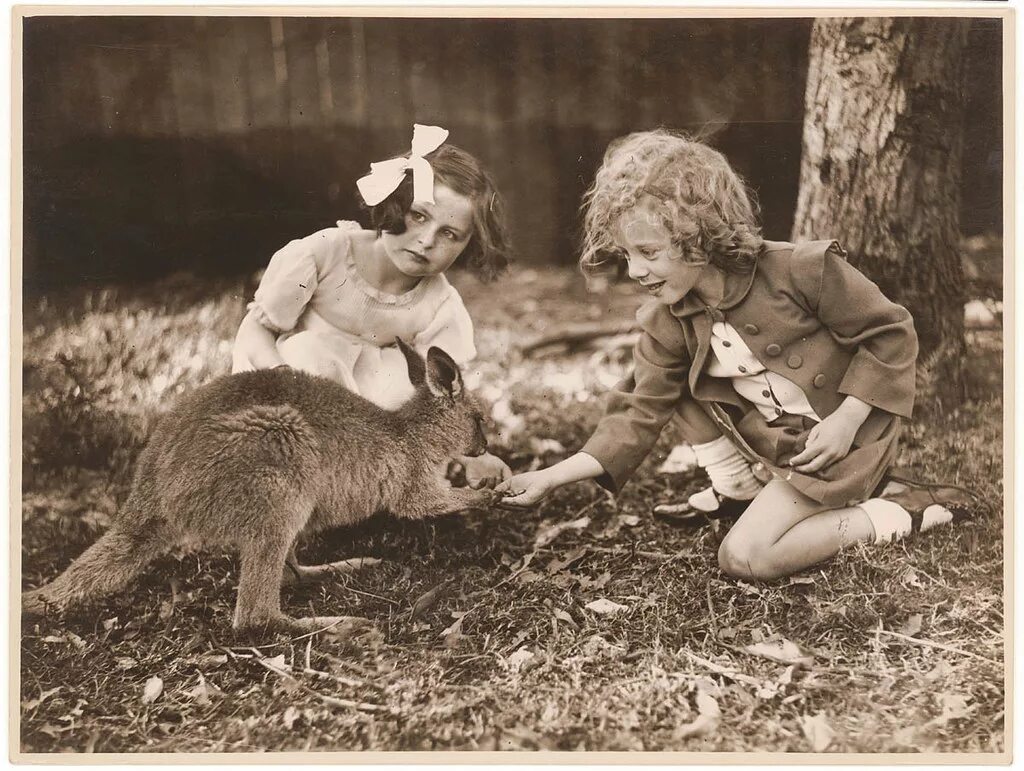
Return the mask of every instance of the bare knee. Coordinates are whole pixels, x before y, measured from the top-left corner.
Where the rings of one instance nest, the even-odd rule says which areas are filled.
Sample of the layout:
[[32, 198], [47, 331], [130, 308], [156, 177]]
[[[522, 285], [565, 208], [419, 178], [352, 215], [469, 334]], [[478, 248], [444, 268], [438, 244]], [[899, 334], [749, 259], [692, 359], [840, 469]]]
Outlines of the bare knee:
[[729, 576], [740, 579], [766, 581], [780, 577], [785, 572], [772, 558], [770, 547], [739, 535], [729, 534], [721, 543], [718, 554], [718, 561], [721, 570]]

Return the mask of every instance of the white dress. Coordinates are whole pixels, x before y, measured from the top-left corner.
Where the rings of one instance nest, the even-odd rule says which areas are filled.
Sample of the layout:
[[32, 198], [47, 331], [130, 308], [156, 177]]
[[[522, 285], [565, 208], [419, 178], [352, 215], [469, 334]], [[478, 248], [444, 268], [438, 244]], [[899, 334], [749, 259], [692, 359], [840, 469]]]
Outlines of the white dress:
[[[459, 294], [442, 274], [424, 278], [411, 291], [395, 296], [373, 288], [359, 275], [354, 260], [351, 235], [362, 231], [357, 222], [341, 221], [335, 226], [289, 243], [273, 255], [249, 306], [263, 326], [278, 334], [277, 347], [284, 361], [293, 367], [336, 380], [379, 405], [392, 410], [408, 399], [413, 392], [404, 358], [394, 342], [399, 336], [424, 355], [430, 346], [439, 346], [462, 367], [475, 356], [472, 322]], [[233, 373], [254, 368], [237, 346], [233, 353]]]

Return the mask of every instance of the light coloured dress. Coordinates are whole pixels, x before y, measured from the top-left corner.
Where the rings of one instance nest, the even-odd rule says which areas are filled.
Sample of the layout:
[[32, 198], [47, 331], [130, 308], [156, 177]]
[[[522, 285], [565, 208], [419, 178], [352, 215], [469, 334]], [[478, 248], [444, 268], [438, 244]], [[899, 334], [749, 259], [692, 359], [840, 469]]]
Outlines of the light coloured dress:
[[[442, 347], [461, 367], [475, 356], [472, 322], [460, 296], [442, 274], [424, 278], [412, 290], [400, 295], [387, 294], [369, 285], [356, 271], [351, 237], [362, 230], [357, 222], [339, 221], [336, 226], [290, 242], [273, 255], [249, 307], [261, 324], [278, 335], [277, 348], [284, 361], [292, 367], [335, 380], [384, 408], [393, 409], [409, 398], [413, 392], [405, 360], [394, 341], [399, 336], [424, 355], [430, 346]], [[250, 370], [254, 367], [235, 345], [232, 372]]]

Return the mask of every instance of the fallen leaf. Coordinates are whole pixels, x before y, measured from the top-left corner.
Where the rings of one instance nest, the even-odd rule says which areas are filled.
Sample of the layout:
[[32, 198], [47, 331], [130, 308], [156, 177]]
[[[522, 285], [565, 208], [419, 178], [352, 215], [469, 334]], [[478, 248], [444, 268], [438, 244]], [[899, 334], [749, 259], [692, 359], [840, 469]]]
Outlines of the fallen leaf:
[[534, 540], [534, 548], [539, 549], [551, 542], [559, 535], [566, 530], [581, 530], [585, 528], [589, 525], [591, 520], [587, 515], [571, 521], [565, 522], [561, 522], [539, 528]]
[[584, 605], [586, 608], [596, 613], [603, 615], [608, 615], [615, 614], [628, 609], [627, 606], [622, 605], [605, 598], [600, 598]]
[[908, 566], [900, 578], [901, 584], [906, 585], [913, 586], [918, 588], [922, 588], [918, 575], [914, 569]]
[[441, 632], [439, 636], [441, 637], [446, 647], [451, 648], [456, 648], [463, 637], [462, 628], [464, 614], [454, 621], [451, 625]]
[[928, 723], [932, 725], [944, 725], [953, 720], [958, 720], [966, 717], [974, 710], [974, 706], [968, 706], [969, 696], [957, 693], [942, 692], [936, 696], [943, 713]]
[[814, 661], [813, 656], [805, 652], [795, 643], [783, 638], [775, 641], [767, 642], [767, 641], [745, 646], [743, 650], [750, 654], [788, 665], [811, 666]]
[[508, 657], [505, 661], [505, 665], [511, 672], [516, 673], [520, 672], [536, 655], [526, 646], [517, 650]]
[[441, 599], [450, 580], [446, 579], [418, 597], [413, 604], [410, 618], [414, 620], [435, 605]]
[[824, 752], [830, 745], [834, 738], [835, 734], [822, 711], [811, 717], [806, 715], [801, 717], [801, 728], [813, 752]]
[[578, 626], [574, 620], [569, 614], [569, 613], [561, 609], [556, 608], [553, 612], [555, 617], [559, 620], [566, 622], [574, 627]]
[[720, 721], [721, 713], [717, 700], [703, 688], [698, 686], [695, 699], [698, 713], [696, 718], [690, 723], [680, 726], [674, 732], [674, 738], [679, 739], [708, 735], [717, 729]]
[[906, 620], [899, 630], [900, 633], [912, 637], [918, 634], [922, 628], [923, 618], [922, 614], [913, 614]]
[[103, 626], [106, 631], [111, 631], [119, 626], [119, 617], [113, 617], [107, 619], [103, 621]]
[[125, 670], [134, 668], [138, 663], [133, 657], [123, 656], [115, 659], [117, 665], [119, 669], [125, 669]]
[[293, 706], [288, 706], [282, 715], [282, 721], [287, 730], [291, 730], [294, 724], [299, 718], [301, 716], [298, 710]]
[[539, 574], [531, 570], [526, 570], [516, 575], [516, 581], [523, 584], [529, 584], [541, 580], [542, 576]]
[[216, 692], [210, 686], [203, 675], [199, 672], [197, 685], [188, 691], [186, 695], [200, 705], [204, 706], [210, 704], [211, 700], [210, 695]]
[[546, 568], [548, 574], [552, 575], [562, 570], [580, 559], [588, 553], [586, 547], [580, 547], [565, 554], [560, 558], [551, 561]]
[[286, 662], [284, 654], [280, 654], [274, 657], [264, 657], [262, 660], [264, 664], [277, 670], [283, 672], [289, 672], [291, 668]]
[[154, 675], [147, 680], [144, 686], [143, 693], [141, 700], [143, 704], [150, 704], [157, 700], [163, 691], [163, 682], [161, 678]]

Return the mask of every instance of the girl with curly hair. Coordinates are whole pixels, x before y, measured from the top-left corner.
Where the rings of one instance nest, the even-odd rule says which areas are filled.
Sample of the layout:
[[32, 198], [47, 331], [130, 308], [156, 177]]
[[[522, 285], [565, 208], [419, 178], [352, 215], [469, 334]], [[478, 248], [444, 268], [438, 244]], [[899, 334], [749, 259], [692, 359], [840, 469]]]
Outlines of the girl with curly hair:
[[[235, 338], [232, 371], [289, 366], [335, 380], [380, 406], [391, 409], [405, 402], [414, 392], [396, 338], [407, 341], [424, 356], [431, 346], [441, 347], [462, 367], [475, 356], [473, 324], [459, 294], [443, 275], [459, 258], [485, 282], [498, 276], [510, 260], [501, 195], [475, 156], [446, 142], [448, 132], [440, 127], [415, 125], [411, 151], [371, 166], [371, 172], [356, 182], [369, 214], [371, 230], [349, 220], [289, 243], [273, 255]], [[505, 462], [489, 454], [476, 458], [460, 458], [470, 485], [494, 484], [511, 474]]]
[[766, 580], [791, 574], [836, 554], [846, 544], [863, 541], [884, 542], [947, 522], [967, 512], [959, 489], [885, 488], [885, 475], [895, 457], [902, 419], [909, 417], [914, 400], [917, 339], [909, 311], [887, 299], [875, 284], [846, 262], [842, 247], [830, 240], [794, 244], [763, 240], [751, 194], [721, 153], [700, 142], [667, 130], [634, 133], [612, 142], [584, 202], [585, 230], [581, 267], [587, 274], [626, 261], [629, 275], [652, 296], [637, 314], [642, 332], [633, 352], [633, 373], [611, 392], [604, 417], [580, 452], [549, 468], [517, 475], [498, 486], [508, 504], [531, 505], [562, 484], [592, 478], [615, 492], [628, 480], [655, 444], [665, 425], [673, 418], [711, 479], [714, 505], [731, 502], [742, 514], [721, 543], [718, 560], [723, 571], [741, 578]]

